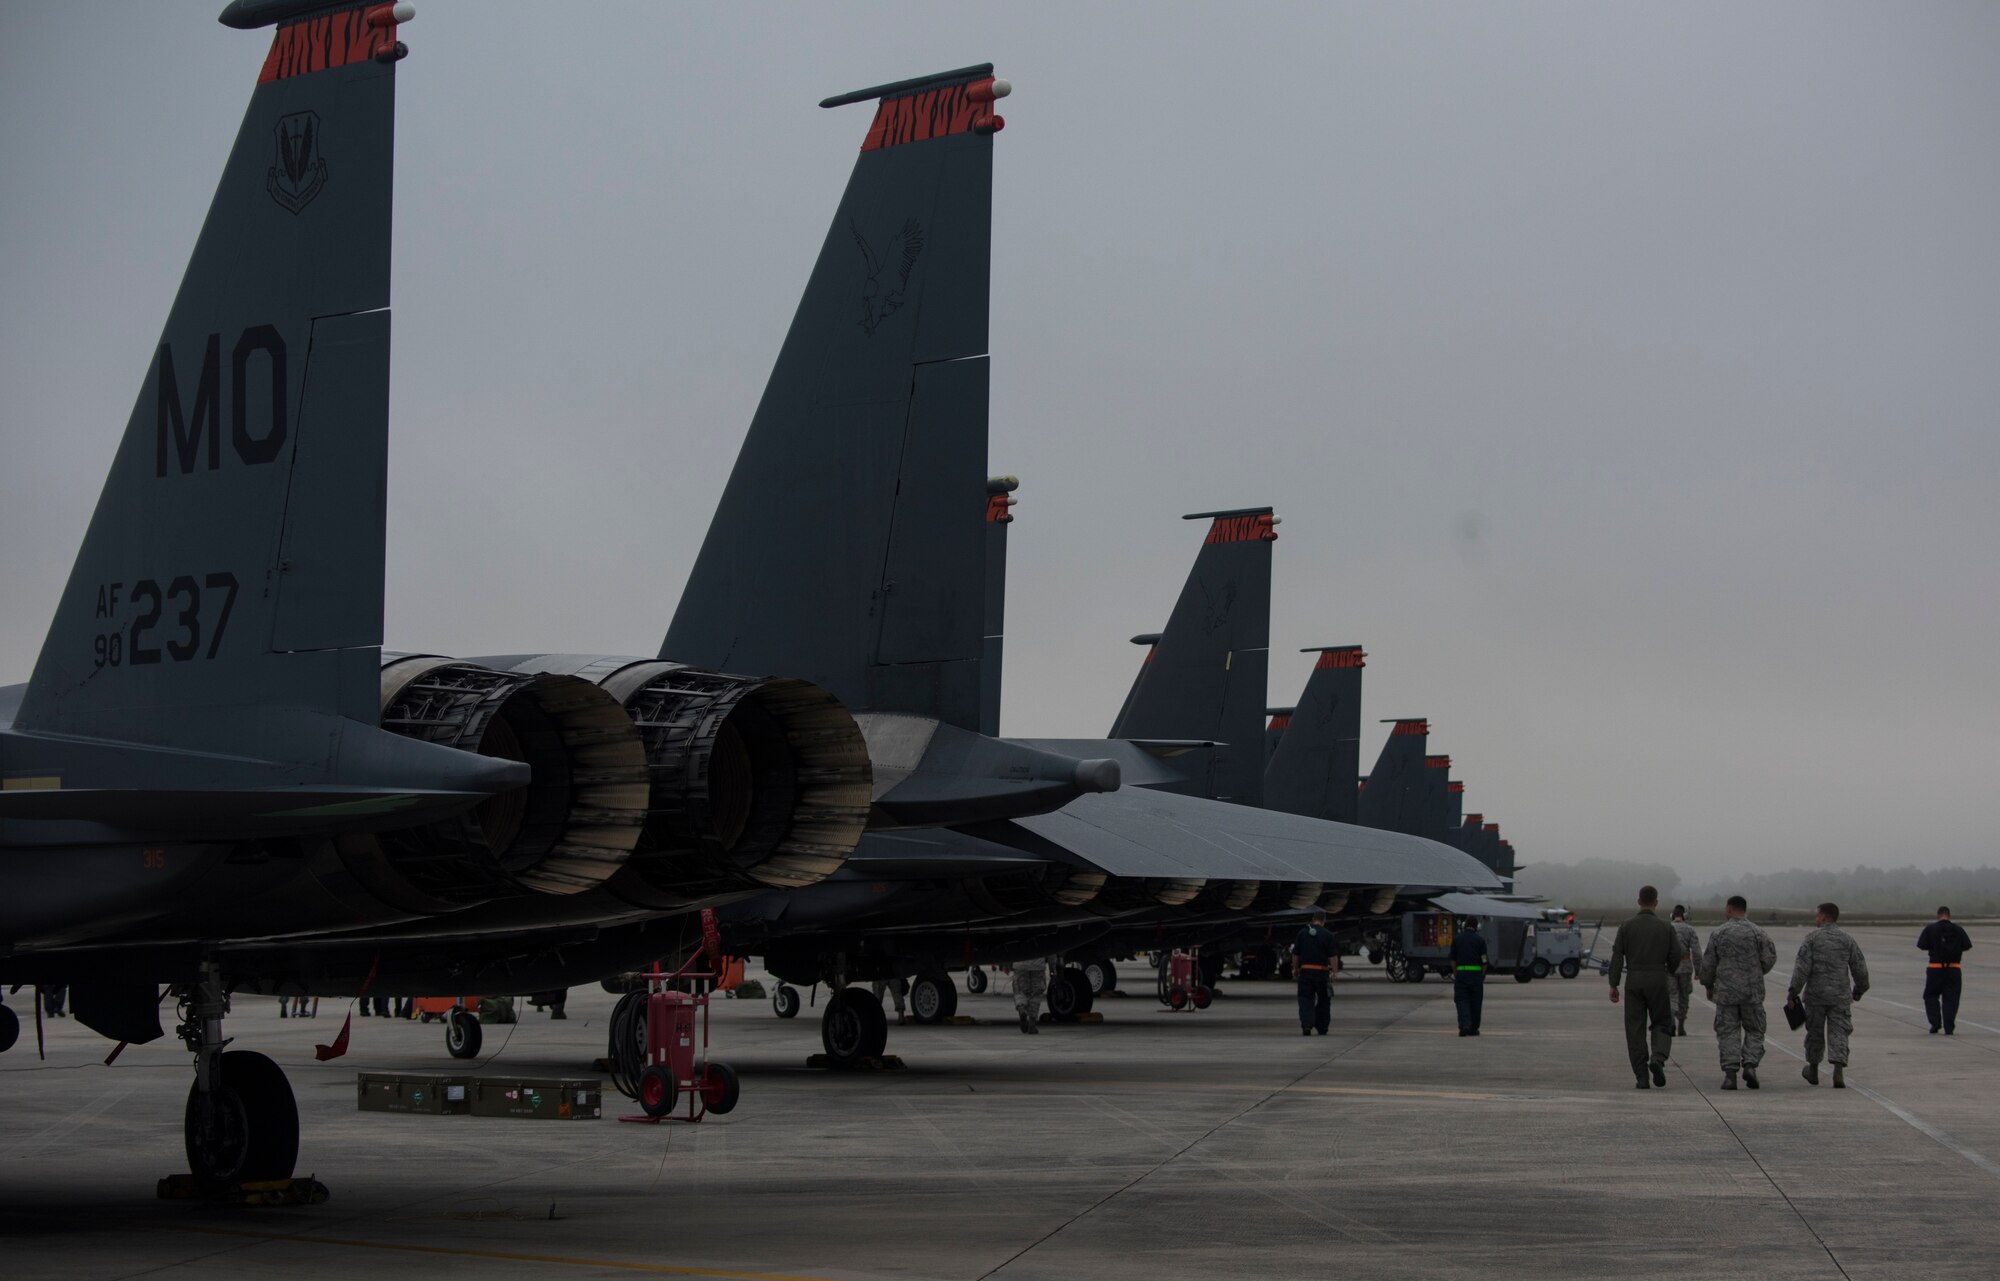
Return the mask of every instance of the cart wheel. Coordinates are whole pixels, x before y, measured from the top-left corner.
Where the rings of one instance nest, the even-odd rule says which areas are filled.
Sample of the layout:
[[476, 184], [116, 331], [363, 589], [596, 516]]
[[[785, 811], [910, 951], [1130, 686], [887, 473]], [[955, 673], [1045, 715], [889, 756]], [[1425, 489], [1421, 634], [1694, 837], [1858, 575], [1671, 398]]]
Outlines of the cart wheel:
[[945, 1022], [956, 1013], [957, 990], [949, 975], [942, 972], [931, 972], [918, 975], [911, 983], [908, 999], [909, 1009], [920, 1024], [930, 1025]]
[[1372, 965], [1379, 965], [1384, 962], [1385, 956], [1383, 952], [1379, 949], [1371, 949], [1366, 953], [1368, 962]]
[[1406, 981], [1413, 984], [1423, 982], [1427, 975], [1427, 971], [1422, 965], [1406, 962]]
[[1533, 962], [1531, 967], [1532, 977], [1536, 979], [1546, 979], [1552, 971], [1548, 961], [1544, 958], [1536, 958]]
[[1387, 956], [1385, 963], [1386, 976], [1392, 981], [1401, 982], [1408, 981], [1409, 973], [1407, 958], [1402, 953], [1392, 953]]
[[460, 1008], [454, 1008], [446, 1017], [446, 1044], [449, 1055], [458, 1059], [469, 1059], [477, 1057], [481, 1047], [483, 1036], [482, 1028], [476, 1016]]
[[1513, 973], [1513, 977], [1517, 983], [1525, 984], [1531, 981], [1534, 976], [1531, 970], [1527, 968], [1517, 968]]
[[18, 1017], [11, 1008], [0, 1004], [0, 1053], [12, 1048], [18, 1038], [20, 1024]]
[[726, 1064], [710, 1062], [701, 1080], [700, 1089], [705, 1110], [719, 1115], [731, 1112], [737, 1104], [740, 1093], [740, 1086], [737, 1074]]
[[796, 988], [780, 982], [775, 988], [772, 999], [774, 1013], [781, 1019], [790, 1019], [796, 1017], [801, 1007], [801, 1000]]
[[1186, 990], [1176, 984], [1168, 989], [1168, 1003], [1172, 1009], [1177, 1010], [1183, 1009], [1188, 1003], [1188, 994]]
[[1557, 969], [1563, 979], [1575, 979], [1579, 975], [1581, 968], [1580, 962], [1575, 958], [1570, 958], [1562, 961]]
[[973, 994], [980, 994], [986, 991], [988, 986], [988, 977], [982, 969], [975, 967], [968, 970], [966, 976], [966, 989]]
[[678, 1100], [678, 1084], [671, 1070], [662, 1064], [647, 1067], [640, 1078], [638, 1096], [641, 1107], [648, 1117], [663, 1118], [672, 1112]]
[[1194, 1008], [1200, 1010], [1208, 1008], [1211, 1003], [1212, 997], [1210, 989], [1205, 986], [1197, 985], [1192, 990], [1191, 997]]

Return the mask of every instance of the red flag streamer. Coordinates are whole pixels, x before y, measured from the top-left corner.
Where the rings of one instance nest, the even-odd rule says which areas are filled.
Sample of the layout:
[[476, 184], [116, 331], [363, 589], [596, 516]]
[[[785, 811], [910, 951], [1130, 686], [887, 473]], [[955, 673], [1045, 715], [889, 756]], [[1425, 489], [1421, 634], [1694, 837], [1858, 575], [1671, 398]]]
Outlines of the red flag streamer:
[[365, 997], [376, 975], [379, 958], [379, 952], [371, 961], [370, 968], [355, 998], [350, 1000], [349, 1010], [343, 1021], [342, 1027], [330, 1045], [315, 1045], [315, 1057], [317, 1061], [324, 1062], [343, 1056], [348, 1052], [351, 1029], [352, 1010], [355, 1002]]
[[45, 1061], [45, 1053], [43, 1015], [43, 996], [41, 987], [37, 984], [34, 990], [35, 1010], [35, 1021], [38, 1055], [38, 1060]]

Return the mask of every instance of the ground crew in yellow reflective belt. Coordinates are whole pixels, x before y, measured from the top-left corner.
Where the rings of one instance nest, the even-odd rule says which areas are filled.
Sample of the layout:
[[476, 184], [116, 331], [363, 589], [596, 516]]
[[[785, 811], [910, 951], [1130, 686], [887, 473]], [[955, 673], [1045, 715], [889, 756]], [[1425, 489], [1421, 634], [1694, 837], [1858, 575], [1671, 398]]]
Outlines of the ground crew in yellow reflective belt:
[[1479, 1036], [1482, 1021], [1484, 984], [1489, 953], [1488, 944], [1477, 930], [1475, 921], [1468, 919], [1461, 923], [1450, 949], [1450, 955], [1453, 966], [1454, 996], [1460, 1036]]

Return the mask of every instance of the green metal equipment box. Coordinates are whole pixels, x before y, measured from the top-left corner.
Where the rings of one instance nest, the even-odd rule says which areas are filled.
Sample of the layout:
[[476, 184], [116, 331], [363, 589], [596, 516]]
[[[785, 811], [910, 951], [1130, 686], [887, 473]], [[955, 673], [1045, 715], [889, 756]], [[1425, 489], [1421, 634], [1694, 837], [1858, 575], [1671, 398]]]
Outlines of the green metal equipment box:
[[357, 1077], [358, 1111], [432, 1115], [463, 1115], [470, 1110], [471, 1090], [468, 1077], [416, 1074], [359, 1073]]
[[473, 1116], [555, 1120], [598, 1120], [602, 1114], [601, 1080], [595, 1079], [570, 1079], [472, 1078], [468, 1092], [470, 1112]]

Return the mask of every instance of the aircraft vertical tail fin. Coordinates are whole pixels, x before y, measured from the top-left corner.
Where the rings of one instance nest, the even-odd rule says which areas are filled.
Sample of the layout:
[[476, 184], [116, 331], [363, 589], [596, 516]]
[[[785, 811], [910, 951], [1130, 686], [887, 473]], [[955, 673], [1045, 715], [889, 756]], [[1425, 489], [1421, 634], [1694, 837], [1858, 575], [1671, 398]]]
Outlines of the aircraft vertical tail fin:
[[1220, 744], [1208, 757], [1207, 777], [1192, 788], [1196, 793], [1256, 806], [1263, 801], [1264, 717], [1267, 687], [1272, 542], [1278, 520], [1267, 507], [1191, 514], [1183, 519], [1209, 519], [1210, 528], [1163, 633], [1134, 639], [1152, 645], [1109, 735], [1114, 738], [1208, 739]]
[[1364, 826], [1416, 835], [1422, 833], [1431, 817], [1428, 810], [1428, 780], [1425, 762], [1429, 721], [1422, 718], [1403, 718], [1392, 721], [1392, 729], [1376, 763], [1358, 793], [1357, 821]]
[[1433, 840], [1448, 841], [1457, 825], [1449, 779], [1451, 760], [1449, 755], [1426, 754], [1423, 783], [1424, 826], [1420, 834]]
[[986, 534], [976, 514], [987, 499], [987, 348], [993, 136], [1003, 125], [993, 106], [1011, 88], [980, 66], [827, 99], [822, 107], [878, 99], [876, 113], [661, 649], [662, 657], [699, 666], [808, 678], [854, 709], [911, 712], [977, 730], [982, 718], [981, 660], [986, 641]]
[[1265, 807], [1345, 823], [1356, 823], [1362, 675], [1367, 655], [1358, 644], [1304, 650], [1319, 653], [1305, 689], [1277, 739], [1265, 773]]
[[986, 528], [984, 637], [979, 669], [981, 685], [981, 705], [978, 732], [994, 738], [1000, 734], [1000, 709], [1002, 693], [1007, 539], [1019, 479], [1013, 476], [988, 477], [985, 513]]
[[389, 344], [390, 223], [398, 24], [413, 16], [411, 6], [295, 0], [235, 0], [221, 20], [240, 29], [276, 24], [275, 36], [15, 722], [19, 729], [187, 747], [215, 744], [300, 763], [328, 759], [332, 744], [271, 731], [253, 747], [244, 736], [274, 709], [308, 709], [375, 723], [382, 610]]

